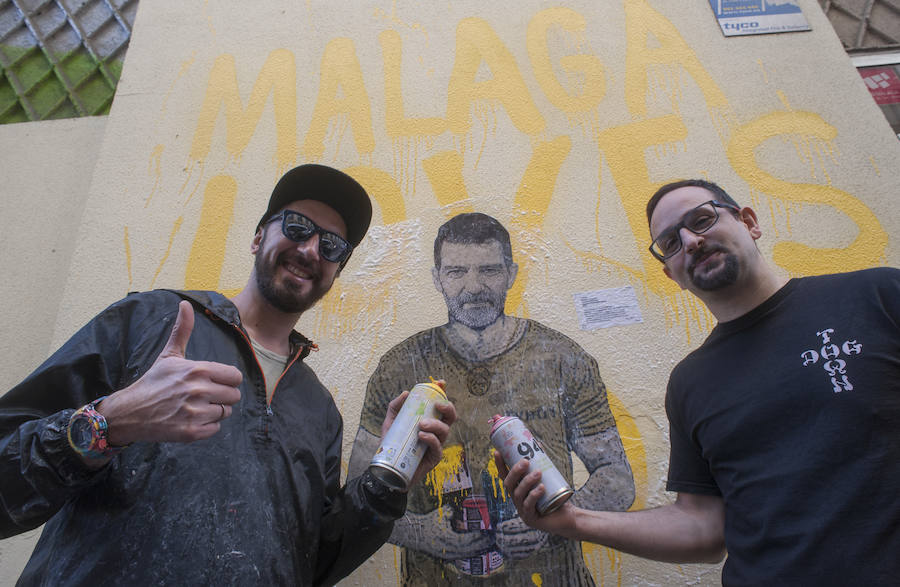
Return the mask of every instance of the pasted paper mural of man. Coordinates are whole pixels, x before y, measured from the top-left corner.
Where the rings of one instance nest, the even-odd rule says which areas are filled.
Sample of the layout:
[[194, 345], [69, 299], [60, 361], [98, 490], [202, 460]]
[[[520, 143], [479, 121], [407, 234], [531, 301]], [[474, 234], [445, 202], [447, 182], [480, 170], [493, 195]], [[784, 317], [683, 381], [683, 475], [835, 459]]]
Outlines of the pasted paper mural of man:
[[363, 470], [380, 442], [380, 429], [389, 399], [430, 377], [445, 379], [449, 399], [455, 404], [459, 417], [444, 448], [444, 458], [425, 483], [410, 491], [407, 516], [397, 521], [390, 541], [403, 548], [401, 571], [403, 585], [528, 585], [539, 575], [541, 585], [594, 585], [584, 563], [580, 545], [524, 526], [504, 490], [491, 456], [488, 419], [495, 414], [518, 415], [543, 444], [546, 451], [571, 484], [573, 475], [572, 451], [582, 460], [590, 476], [574, 495], [575, 504], [589, 509], [626, 510], [634, 500], [634, 482], [595, 360], [570, 338], [536, 321], [504, 314], [505, 299], [515, 280], [518, 267], [513, 261], [509, 233], [495, 218], [477, 212], [456, 215], [439, 229], [434, 248], [433, 283], [447, 303], [448, 323], [415, 334], [385, 353], [369, 381], [357, 435], [350, 460], [350, 476]]

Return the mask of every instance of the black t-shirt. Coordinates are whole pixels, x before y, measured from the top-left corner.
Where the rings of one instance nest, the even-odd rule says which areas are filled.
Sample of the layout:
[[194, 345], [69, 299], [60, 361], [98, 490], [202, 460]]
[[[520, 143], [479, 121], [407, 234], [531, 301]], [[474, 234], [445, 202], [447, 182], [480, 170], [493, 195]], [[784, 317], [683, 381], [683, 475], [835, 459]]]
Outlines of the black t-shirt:
[[702, 346], [686, 357], [672, 372], [665, 403], [670, 422], [671, 456], [667, 490], [723, 496], [726, 508], [725, 537], [729, 555], [721, 577], [726, 585], [900, 584], [900, 269], [880, 268], [852, 273], [794, 279], [749, 314], [717, 326]]

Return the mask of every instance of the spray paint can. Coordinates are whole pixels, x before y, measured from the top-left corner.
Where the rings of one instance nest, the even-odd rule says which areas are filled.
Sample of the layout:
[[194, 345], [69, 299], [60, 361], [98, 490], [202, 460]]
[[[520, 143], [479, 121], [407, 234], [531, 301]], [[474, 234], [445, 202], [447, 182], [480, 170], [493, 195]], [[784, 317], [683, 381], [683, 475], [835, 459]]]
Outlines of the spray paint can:
[[419, 423], [423, 418], [441, 418], [434, 405], [442, 401], [447, 401], [447, 397], [441, 386], [434, 382], [416, 384], [413, 388], [380, 445], [369, 466], [369, 471], [387, 485], [395, 489], [404, 490], [408, 489], [413, 475], [418, 467], [427, 449], [427, 445], [418, 439]]
[[546, 491], [537, 504], [537, 510], [543, 516], [557, 509], [575, 493], [549, 458], [538, 441], [517, 417], [496, 415], [489, 421], [492, 425], [490, 438], [493, 446], [499, 451], [507, 466], [511, 467], [520, 460], [525, 459], [529, 460], [529, 472], [541, 471], [542, 475], [541, 481]]

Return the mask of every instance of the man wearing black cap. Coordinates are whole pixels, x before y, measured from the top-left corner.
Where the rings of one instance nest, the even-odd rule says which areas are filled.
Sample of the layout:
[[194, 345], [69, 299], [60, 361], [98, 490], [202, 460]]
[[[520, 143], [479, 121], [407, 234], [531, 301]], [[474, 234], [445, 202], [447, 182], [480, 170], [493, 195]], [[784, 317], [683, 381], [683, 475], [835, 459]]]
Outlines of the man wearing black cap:
[[[366, 472], [340, 488], [342, 420], [331, 396], [303, 360], [315, 345], [292, 329], [299, 317], [328, 291], [353, 250], [363, 239], [371, 218], [371, 202], [362, 187], [346, 174], [321, 165], [304, 165], [287, 172], [277, 184], [250, 246], [256, 260], [246, 287], [231, 300], [215, 292], [160, 290], [127, 296], [98, 315], [25, 380], [0, 399], [0, 536], [8, 537], [47, 523], [18, 584], [333, 584], [367, 558], [389, 537], [393, 521], [405, 512], [406, 494], [392, 491]], [[423, 420], [419, 435], [430, 447], [414, 482], [437, 463], [455, 413], [451, 404], [442, 404], [442, 420]], [[395, 399], [384, 422], [385, 432], [406, 396]]]

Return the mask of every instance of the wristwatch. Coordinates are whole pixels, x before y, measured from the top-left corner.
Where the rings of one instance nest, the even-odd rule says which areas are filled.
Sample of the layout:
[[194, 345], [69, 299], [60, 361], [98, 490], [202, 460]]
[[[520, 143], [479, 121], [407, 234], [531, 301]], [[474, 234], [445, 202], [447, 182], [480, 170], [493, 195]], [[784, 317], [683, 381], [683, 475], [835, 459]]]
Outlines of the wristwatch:
[[108, 439], [108, 426], [105, 417], [96, 410], [96, 406], [107, 397], [103, 396], [76, 410], [70, 418], [67, 433], [69, 443], [73, 450], [84, 458], [95, 459], [110, 457], [122, 451], [126, 446], [116, 447], [110, 445]]

